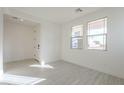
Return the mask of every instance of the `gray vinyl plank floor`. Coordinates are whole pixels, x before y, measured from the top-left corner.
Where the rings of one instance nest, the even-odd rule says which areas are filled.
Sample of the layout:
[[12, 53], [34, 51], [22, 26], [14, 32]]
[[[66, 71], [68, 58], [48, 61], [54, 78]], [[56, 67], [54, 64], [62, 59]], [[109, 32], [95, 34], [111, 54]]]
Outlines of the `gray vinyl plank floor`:
[[[33, 84], [40, 85], [123, 85], [124, 83], [124, 79], [118, 78], [114, 76], [113, 76], [100, 72], [84, 67], [82, 67], [77, 65], [62, 61], [53, 62], [42, 67], [41, 67], [39, 63], [34, 60], [24, 60], [22, 61], [12, 62], [4, 64], [4, 68], [5, 74], [10, 75], [20, 76], [27, 77], [42, 79], [45, 79], [42, 81], [40, 81]], [[15, 85], [18, 83], [13, 83], [5, 81], [0, 81], [0, 84], [3, 85]], [[14, 81], [11, 79], [15, 76], [9, 76], [9, 81]], [[31, 78], [26, 78], [28, 79], [24, 81], [28, 81]], [[21, 79], [17, 79], [17, 80], [21, 80]], [[24, 80], [22, 79], [22, 83]], [[27, 83], [23, 83], [21, 84], [25, 84]], [[15, 79], [19, 77], [14, 78]], [[29, 83], [28, 83], [29, 85], [31, 84]], [[7, 78], [8, 80], [8, 77]]]

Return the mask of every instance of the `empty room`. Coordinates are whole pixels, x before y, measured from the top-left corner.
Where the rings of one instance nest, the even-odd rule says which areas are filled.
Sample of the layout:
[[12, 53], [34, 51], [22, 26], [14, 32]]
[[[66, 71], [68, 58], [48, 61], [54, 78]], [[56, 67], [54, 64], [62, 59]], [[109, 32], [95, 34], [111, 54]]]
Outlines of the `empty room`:
[[124, 83], [124, 56], [123, 58], [124, 52], [124, 25], [123, 27], [124, 21], [124, 8], [110, 7], [10, 7], [1, 7], [0, 10], [0, 85], [123, 85]]

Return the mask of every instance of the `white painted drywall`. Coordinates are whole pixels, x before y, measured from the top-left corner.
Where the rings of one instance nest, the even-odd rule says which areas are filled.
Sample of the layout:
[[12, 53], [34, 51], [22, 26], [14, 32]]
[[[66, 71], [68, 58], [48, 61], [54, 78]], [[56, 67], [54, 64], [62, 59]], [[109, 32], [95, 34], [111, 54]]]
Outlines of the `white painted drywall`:
[[0, 75], [4, 74], [3, 73], [3, 13], [1, 7], [0, 9]]
[[28, 14], [24, 13], [23, 12], [8, 8], [4, 8], [4, 13], [9, 15], [16, 16], [20, 18], [21, 18], [35, 22], [40, 24], [41, 28], [40, 37], [41, 35], [40, 41], [41, 47], [41, 51], [40, 49], [41, 54], [40, 54], [42, 61], [40, 62], [44, 61], [45, 63], [52, 62], [57, 61], [55, 60], [60, 60], [60, 48], [61, 44], [60, 46], [61, 42], [60, 43], [61, 36], [60, 25], [54, 23], [50, 21], [39, 18]]
[[10, 21], [4, 21], [4, 62], [9, 62], [13, 61], [26, 59], [33, 58], [33, 31], [32, 27], [25, 25]]
[[[39, 62], [43, 61], [41, 59], [42, 55], [41, 57], [41, 42], [40, 42], [42, 38], [41, 37], [41, 27], [38, 23], [38, 25], [34, 26], [33, 30], [35, 31], [33, 31], [34, 35], [33, 34], [34, 38], [33, 43], [34, 41], [33, 45], [34, 43], [34, 51], [33, 49], [34, 53], [34, 59], [38, 60]], [[38, 48], [38, 43], [40, 46]]]
[[[63, 25], [62, 34], [62, 58], [63, 60], [71, 62], [79, 65], [88, 67], [96, 70], [114, 75], [120, 77], [124, 78], [124, 8], [104, 8], [104, 9], [97, 11], [74, 20]], [[108, 19], [108, 29], [107, 46], [107, 51], [89, 50], [87, 49], [86, 44], [87, 44], [86, 40], [87, 22], [101, 18], [104, 18], [102, 17], [107, 17]], [[80, 49], [78, 50], [74, 49], [70, 49], [70, 41], [71, 31], [71, 27], [75, 25], [80, 25], [78, 24], [83, 24], [84, 26], [84, 43], [83, 41], [84, 46], [82, 50]]]
[[61, 36], [60, 25], [55, 24], [51, 23], [46, 23], [42, 25], [42, 31], [41, 36], [42, 34], [41, 38], [42, 36], [42, 41], [40, 42], [42, 42], [41, 46], [42, 50], [41, 49], [42, 53], [42, 55], [41, 53], [42, 57], [42, 61], [46, 63], [55, 61], [60, 60], [60, 53], [61, 41], [60, 43], [61, 39]]

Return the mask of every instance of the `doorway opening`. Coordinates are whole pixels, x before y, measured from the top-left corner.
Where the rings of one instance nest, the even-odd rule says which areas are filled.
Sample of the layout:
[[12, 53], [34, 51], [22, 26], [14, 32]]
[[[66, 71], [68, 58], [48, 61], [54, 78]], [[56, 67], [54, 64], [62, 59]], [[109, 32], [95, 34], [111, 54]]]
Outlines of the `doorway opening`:
[[32, 21], [17, 17], [5, 14], [4, 17], [4, 52], [3, 50], [4, 57], [3, 59], [4, 63], [14, 62], [22, 60], [32, 59], [36, 61], [40, 62], [41, 58], [40, 53], [41, 55], [40, 51], [41, 47], [40, 42], [40, 32], [41, 28], [40, 23], [37, 23]]

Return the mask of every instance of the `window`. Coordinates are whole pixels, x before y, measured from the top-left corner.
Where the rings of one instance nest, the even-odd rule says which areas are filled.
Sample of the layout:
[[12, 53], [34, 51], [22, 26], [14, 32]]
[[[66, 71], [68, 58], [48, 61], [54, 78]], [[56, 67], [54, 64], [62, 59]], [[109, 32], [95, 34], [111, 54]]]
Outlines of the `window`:
[[77, 49], [81, 49], [83, 44], [82, 40], [83, 34], [83, 25], [79, 25], [77, 26], [73, 26], [72, 28], [71, 41], [71, 48]]
[[107, 41], [106, 43], [107, 33], [107, 18], [103, 18], [105, 19], [101, 19], [94, 21], [88, 23], [88, 36], [87, 34], [88, 42], [88, 49], [93, 49], [102, 50], [106, 50], [106, 46], [108, 45], [106, 45]]

